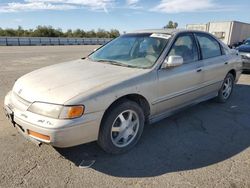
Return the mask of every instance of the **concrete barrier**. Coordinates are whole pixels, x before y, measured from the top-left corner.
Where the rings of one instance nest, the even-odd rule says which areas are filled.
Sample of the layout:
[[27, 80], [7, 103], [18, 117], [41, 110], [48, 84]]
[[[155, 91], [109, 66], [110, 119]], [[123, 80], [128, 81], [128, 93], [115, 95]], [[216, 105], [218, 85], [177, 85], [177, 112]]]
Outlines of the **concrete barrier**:
[[108, 38], [63, 38], [45, 37], [0, 37], [0, 46], [36, 46], [47, 45], [101, 45], [105, 44], [111, 40], [113, 39]]

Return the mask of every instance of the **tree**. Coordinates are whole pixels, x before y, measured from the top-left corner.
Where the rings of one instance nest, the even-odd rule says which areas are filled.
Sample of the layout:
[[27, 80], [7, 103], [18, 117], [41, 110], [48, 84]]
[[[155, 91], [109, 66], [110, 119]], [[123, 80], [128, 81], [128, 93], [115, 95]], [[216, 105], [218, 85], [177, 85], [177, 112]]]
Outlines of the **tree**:
[[104, 30], [99, 28], [96, 33], [96, 37], [101, 38], [103, 38], [108, 37], [109, 33], [108, 32]]
[[72, 29], [68, 29], [66, 33], [64, 33], [64, 37], [73, 37], [73, 34]]
[[115, 38], [120, 36], [120, 32], [119, 31], [115, 29], [111, 29], [110, 34], [109, 38], [110, 37], [111, 38]]
[[96, 32], [93, 30], [89, 31], [88, 32], [87, 30], [86, 35], [85, 37], [89, 38], [93, 38], [96, 37]]
[[84, 33], [86, 33], [84, 31], [80, 29], [76, 29], [73, 33], [73, 37], [75, 37], [79, 38], [84, 37]]
[[170, 20], [166, 26], [164, 26], [164, 29], [176, 29], [178, 27], [178, 23], [176, 22], [174, 22]]
[[17, 32], [13, 29], [5, 29], [5, 33], [4, 31], [5, 35], [3, 36], [8, 36], [12, 37], [17, 36]]
[[81, 29], [77, 29], [73, 31], [69, 29], [65, 32], [61, 31], [63, 30], [59, 28], [56, 29], [51, 26], [44, 26], [38, 25], [35, 30], [31, 29], [24, 29], [20, 26], [19, 25], [17, 29], [4, 29], [0, 28], [0, 36], [17, 37], [75, 37], [84, 38], [84, 37], [88, 38], [92, 38], [96, 37], [101, 38], [115, 38], [119, 36], [120, 36], [119, 30], [114, 29], [109, 30], [111, 31], [107, 31], [103, 29], [98, 29], [96, 32], [95, 30], [85, 31]]
[[17, 36], [20, 37], [22, 37], [24, 35], [24, 31], [22, 27], [20, 26], [18, 26], [17, 32]]
[[32, 31], [30, 35], [33, 37], [60, 37], [64, 36], [64, 34], [60, 28], [56, 29], [55, 29], [51, 26], [37, 26], [37, 27], [33, 32]]
[[0, 36], [4, 36], [4, 31], [0, 26]]

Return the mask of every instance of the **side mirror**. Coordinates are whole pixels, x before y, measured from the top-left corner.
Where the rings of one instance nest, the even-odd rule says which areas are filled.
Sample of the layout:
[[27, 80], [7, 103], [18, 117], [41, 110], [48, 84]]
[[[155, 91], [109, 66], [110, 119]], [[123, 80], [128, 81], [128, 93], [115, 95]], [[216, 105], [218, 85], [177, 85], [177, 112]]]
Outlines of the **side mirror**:
[[167, 68], [176, 67], [182, 65], [184, 61], [182, 57], [180, 56], [169, 56], [169, 57], [165, 59], [162, 65], [162, 68]]

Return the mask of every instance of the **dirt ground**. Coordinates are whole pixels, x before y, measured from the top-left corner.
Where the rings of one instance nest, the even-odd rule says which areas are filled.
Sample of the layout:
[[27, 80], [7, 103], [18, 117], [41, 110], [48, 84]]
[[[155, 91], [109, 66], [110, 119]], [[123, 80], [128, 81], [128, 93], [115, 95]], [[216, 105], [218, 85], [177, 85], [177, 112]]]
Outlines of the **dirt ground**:
[[[5, 119], [2, 108], [0, 108], [0, 187], [110, 187], [214, 187], [250, 187], [250, 74], [242, 74], [240, 79], [229, 102], [225, 104], [219, 104], [211, 100], [192, 107], [150, 126], [146, 126], [143, 136], [138, 145], [131, 151], [122, 155], [114, 156], [106, 154], [99, 148], [95, 142], [67, 149], [57, 149], [47, 145], [39, 147], [23, 138]], [[53, 64], [80, 58], [92, 51], [97, 46], [41, 46], [39, 47], [0, 47], [0, 104], [3, 104], [4, 96], [12, 87], [15, 80], [24, 74], [38, 68]], [[94, 166], [86, 169], [78, 168], [82, 160], [95, 160]]]

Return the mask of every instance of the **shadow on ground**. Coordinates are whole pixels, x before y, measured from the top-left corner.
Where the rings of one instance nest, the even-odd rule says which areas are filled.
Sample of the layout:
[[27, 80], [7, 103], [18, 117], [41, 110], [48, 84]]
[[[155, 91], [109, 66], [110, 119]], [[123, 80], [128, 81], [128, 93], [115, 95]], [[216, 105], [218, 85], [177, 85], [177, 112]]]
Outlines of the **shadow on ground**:
[[244, 85], [237, 85], [234, 93], [229, 102], [225, 104], [220, 104], [216, 103], [212, 100], [192, 107], [166, 119], [152, 125], [146, 126], [142, 137], [138, 145], [131, 151], [125, 154], [116, 156], [108, 155], [101, 150], [96, 143], [92, 143], [65, 149], [56, 149], [60, 154], [78, 166], [82, 160], [87, 160], [92, 159], [96, 160], [95, 164], [91, 167], [96, 170], [109, 175], [121, 177], [150, 177], [172, 172], [194, 169], [211, 165], [227, 159], [250, 147], [250, 99], [250, 86]]

